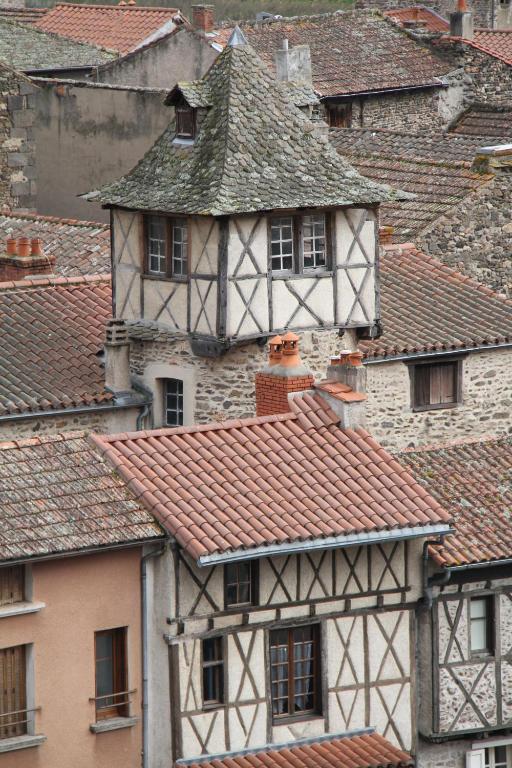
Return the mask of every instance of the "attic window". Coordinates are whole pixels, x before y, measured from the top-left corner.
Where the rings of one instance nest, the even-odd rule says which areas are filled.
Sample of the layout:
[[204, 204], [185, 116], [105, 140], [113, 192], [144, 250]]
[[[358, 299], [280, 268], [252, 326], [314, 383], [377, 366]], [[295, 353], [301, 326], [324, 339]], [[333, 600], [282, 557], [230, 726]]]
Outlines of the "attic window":
[[187, 106], [180, 107], [176, 107], [175, 113], [176, 115], [176, 137], [183, 139], [194, 139], [195, 135], [195, 110]]

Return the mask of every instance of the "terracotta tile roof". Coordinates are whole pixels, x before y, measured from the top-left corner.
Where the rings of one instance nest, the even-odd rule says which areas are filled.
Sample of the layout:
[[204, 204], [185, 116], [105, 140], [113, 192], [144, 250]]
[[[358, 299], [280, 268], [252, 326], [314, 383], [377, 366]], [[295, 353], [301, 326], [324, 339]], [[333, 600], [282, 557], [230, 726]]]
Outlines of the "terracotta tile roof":
[[[453, 66], [399, 29], [390, 21], [377, 11], [338, 11], [334, 13], [283, 19], [259, 24], [248, 22], [241, 25], [244, 34], [259, 55], [274, 72], [274, 55], [281, 46], [284, 38], [288, 39], [290, 46], [305, 44], [310, 46], [312, 62], [313, 85], [318, 94], [323, 97], [362, 92], [440, 84], [439, 78], [449, 72]], [[222, 30], [219, 34], [221, 40], [226, 41], [232, 28]]]
[[447, 523], [448, 514], [420, 488], [395, 460], [363, 430], [343, 430], [338, 425], [338, 418], [319, 395], [304, 394], [294, 397], [289, 415], [265, 416], [216, 424], [109, 436], [93, 436], [94, 440], [129, 486], [178, 542], [194, 558], [263, 546], [364, 533], [379, 532]]
[[60, 276], [71, 277], [83, 275], [109, 274], [111, 269], [110, 256], [110, 230], [107, 224], [83, 221], [31, 214], [0, 214], [0, 241], [10, 237], [42, 238], [44, 252], [56, 257], [55, 273]]
[[398, 8], [384, 11], [384, 15], [401, 26], [409, 26], [414, 23], [421, 29], [430, 32], [448, 32], [450, 28], [449, 22], [432, 9], [419, 5], [406, 8]]
[[10, 20], [21, 23], [29, 24], [33, 24], [45, 14], [48, 12], [49, 8], [18, 7], [0, 7], [0, 18], [4, 18]]
[[509, 65], [512, 65], [512, 30], [475, 29], [473, 40], [464, 40], [464, 42], [504, 62]]
[[109, 466], [92, 447], [84, 434], [76, 433], [63, 436], [37, 437], [11, 442], [0, 442], [0, 559], [4, 561], [79, 550], [87, 548], [153, 539], [162, 535], [161, 529]]
[[[292, 101], [289, 88], [278, 82], [248, 44], [226, 47], [200, 82], [194, 84], [194, 97], [205, 99], [211, 104], [193, 146], [184, 147], [174, 143], [175, 133], [174, 120], [130, 174], [84, 197], [90, 200], [142, 210], [157, 210], [180, 214], [219, 215], [275, 209], [377, 202], [400, 197], [399, 193], [363, 178], [331, 148], [325, 138], [314, 134], [314, 125]], [[181, 91], [180, 84], [169, 96]]]
[[443, 547], [432, 548], [431, 556], [441, 565], [448, 567], [503, 559], [511, 556], [510, 543], [512, 535], [512, 436], [469, 441], [401, 453], [397, 457], [400, 462], [407, 466], [417, 479], [444, 507], [452, 512], [455, 534], [447, 536]]
[[108, 276], [96, 277], [66, 278], [27, 280], [0, 284], [0, 337], [2, 341], [2, 351], [0, 357], [0, 417], [6, 417], [12, 414], [34, 412], [103, 403], [107, 405], [113, 396], [104, 390], [104, 373], [98, 354], [102, 350], [106, 323], [112, 312], [110, 280]]
[[371, 341], [361, 342], [360, 346], [368, 358], [391, 357], [398, 355], [463, 349], [496, 344], [512, 344], [512, 302], [479, 283], [419, 251], [412, 245], [405, 245], [401, 247], [385, 246], [381, 262], [381, 306], [383, 333], [381, 338]]
[[177, 8], [145, 7], [134, 5], [94, 5], [70, 3], [58, 3], [36, 22], [36, 26], [43, 31], [56, 33], [77, 41], [95, 44], [125, 54], [136, 48], [156, 33], [164, 34], [171, 31], [175, 24], [176, 17], [183, 21]]
[[492, 139], [487, 142], [481, 137], [470, 137], [447, 134], [416, 135], [395, 131], [350, 128], [330, 130], [331, 143], [361, 174], [413, 194], [415, 199], [398, 202], [384, 203], [381, 207], [381, 224], [394, 227], [393, 242], [411, 242], [424, 230], [462, 201], [467, 196], [494, 178], [492, 174], [476, 173], [471, 167], [476, 150], [484, 144], [496, 143]]
[[39, 70], [49, 70], [76, 67], [88, 67], [101, 64], [115, 58], [116, 54], [99, 47], [90, 44], [80, 43], [58, 35], [44, 32], [33, 25], [22, 24], [0, 17], [0, 61], [17, 70], [28, 72]]
[[373, 732], [346, 737], [321, 739], [307, 743], [294, 744], [293, 742], [288, 745], [277, 748], [270, 747], [260, 751], [246, 751], [238, 756], [235, 752], [224, 758], [205, 758], [198, 761], [177, 761], [177, 766], [186, 765], [190, 768], [326, 768], [330, 766], [338, 768], [405, 768], [414, 764], [410, 756], [397, 748], [377, 733]]
[[482, 144], [501, 143], [512, 143], [512, 104], [482, 104], [472, 104], [449, 129], [451, 133], [459, 135], [481, 137]]

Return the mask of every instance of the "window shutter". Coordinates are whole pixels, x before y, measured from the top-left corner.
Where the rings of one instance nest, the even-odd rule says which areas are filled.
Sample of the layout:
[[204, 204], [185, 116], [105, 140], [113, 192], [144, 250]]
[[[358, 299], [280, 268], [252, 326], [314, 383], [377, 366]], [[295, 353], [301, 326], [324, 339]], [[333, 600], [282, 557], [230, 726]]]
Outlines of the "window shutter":
[[444, 403], [451, 403], [456, 401], [456, 379], [457, 363], [450, 363], [439, 366], [440, 372], [440, 393], [439, 391], [440, 398], [439, 402]]
[[25, 710], [26, 706], [25, 651], [24, 645], [0, 650], [0, 712], [6, 713], [11, 712], [17, 712], [18, 714], [0, 718], [0, 724], [5, 727], [0, 728], [0, 738], [7, 738], [21, 735], [26, 732], [26, 723], [21, 721], [27, 720]]
[[415, 406], [423, 406], [431, 404], [430, 371], [430, 366], [422, 365], [416, 365], [414, 373], [414, 382]]
[[466, 752], [466, 768], [485, 768], [485, 749], [477, 749]]

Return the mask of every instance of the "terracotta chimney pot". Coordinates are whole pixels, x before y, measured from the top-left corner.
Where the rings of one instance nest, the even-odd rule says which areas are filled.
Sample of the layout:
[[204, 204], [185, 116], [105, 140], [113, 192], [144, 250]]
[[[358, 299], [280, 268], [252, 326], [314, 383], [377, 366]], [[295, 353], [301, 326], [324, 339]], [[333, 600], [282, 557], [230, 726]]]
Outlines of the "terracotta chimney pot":
[[6, 243], [6, 254], [9, 256], [16, 256], [17, 254], [17, 242], [16, 238], [7, 238]]
[[283, 342], [281, 336], [274, 336], [269, 342], [269, 365], [275, 365], [282, 362], [282, 352]]
[[363, 354], [363, 353], [359, 351], [354, 351], [356, 352], [351, 352], [348, 357], [348, 359], [351, 365], [356, 366], [362, 366]]
[[29, 238], [25, 237], [20, 237], [17, 242], [17, 252], [20, 257], [28, 257], [31, 252], [31, 243]]
[[299, 354], [299, 336], [290, 331], [282, 337], [283, 348], [281, 365], [288, 367], [296, 367], [302, 365]]
[[34, 256], [43, 256], [42, 244], [42, 240], [38, 238], [35, 238], [31, 239], [31, 255]]

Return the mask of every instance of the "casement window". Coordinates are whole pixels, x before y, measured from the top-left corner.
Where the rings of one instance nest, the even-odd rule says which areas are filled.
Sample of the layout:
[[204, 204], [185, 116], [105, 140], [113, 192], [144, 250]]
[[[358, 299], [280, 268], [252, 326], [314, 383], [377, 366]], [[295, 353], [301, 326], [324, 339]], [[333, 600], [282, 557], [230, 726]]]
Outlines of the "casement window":
[[26, 678], [26, 646], [21, 645], [0, 650], [0, 740], [25, 735], [28, 730], [28, 720]]
[[327, 105], [327, 115], [329, 127], [344, 128], [352, 127], [352, 103], [347, 104], [337, 104]]
[[166, 426], [182, 426], [184, 422], [184, 404], [183, 381], [178, 379], [166, 379], [164, 382], [164, 404], [165, 422]]
[[189, 250], [188, 227], [188, 219], [150, 215], [145, 217], [146, 269], [147, 274], [176, 279], [185, 279], [188, 274], [188, 256]]
[[241, 606], [246, 606], [257, 605], [258, 601], [258, 589], [259, 567], [258, 561], [244, 561], [235, 563], [227, 564], [224, 571], [225, 589], [225, 607], [230, 608]]
[[325, 213], [310, 213], [303, 215], [299, 215], [275, 217], [270, 220], [270, 252], [271, 268], [273, 272], [292, 272], [299, 273], [327, 269], [330, 257], [329, 238], [329, 219]]
[[469, 604], [470, 634], [470, 650], [472, 655], [494, 655], [494, 622], [493, 597], [471, 598]]
[[96, 708], [96, 719], [100, 720], [113, 717], [123, 717], [128, 716], [129, 694], [127, 687], [127, 632], [125, 627], [95, 632], [95, 648], [96, 692], [95, 696]]
[[222, 636], [203, 640], [202, 643], [202, 670], [203, 692], [203, 703], [205, 707], [217, 706], [224, 703], [224, 645]]
[[272, 710], [274, 719], [305, 716], [321, 713], [320, 678], [320, 644], [319, 626], [313, 625], [298, 628], [274, 630], [270, 634], [270, 651]]
[[196, 126], [195, 110], [187, 106], [175, 107], [176, 123], [176, 137], [183, 139], [195, 139]]
[[500, 745], [485, 749], [484, 764], [484, 768], [512, 768], [512, 745]]
[[414, 410], [424, 410], [453, 407], [461, 401], [462, 360], [457, 360], [443, 362], [421, 363], [410, 366], [412, 389], [412, 406]]
[[9, 566], [0, 568], [0, 606], [10, 605], [18, 602], [22, 602], [25, 598], [25, 571], [23, 566]]

